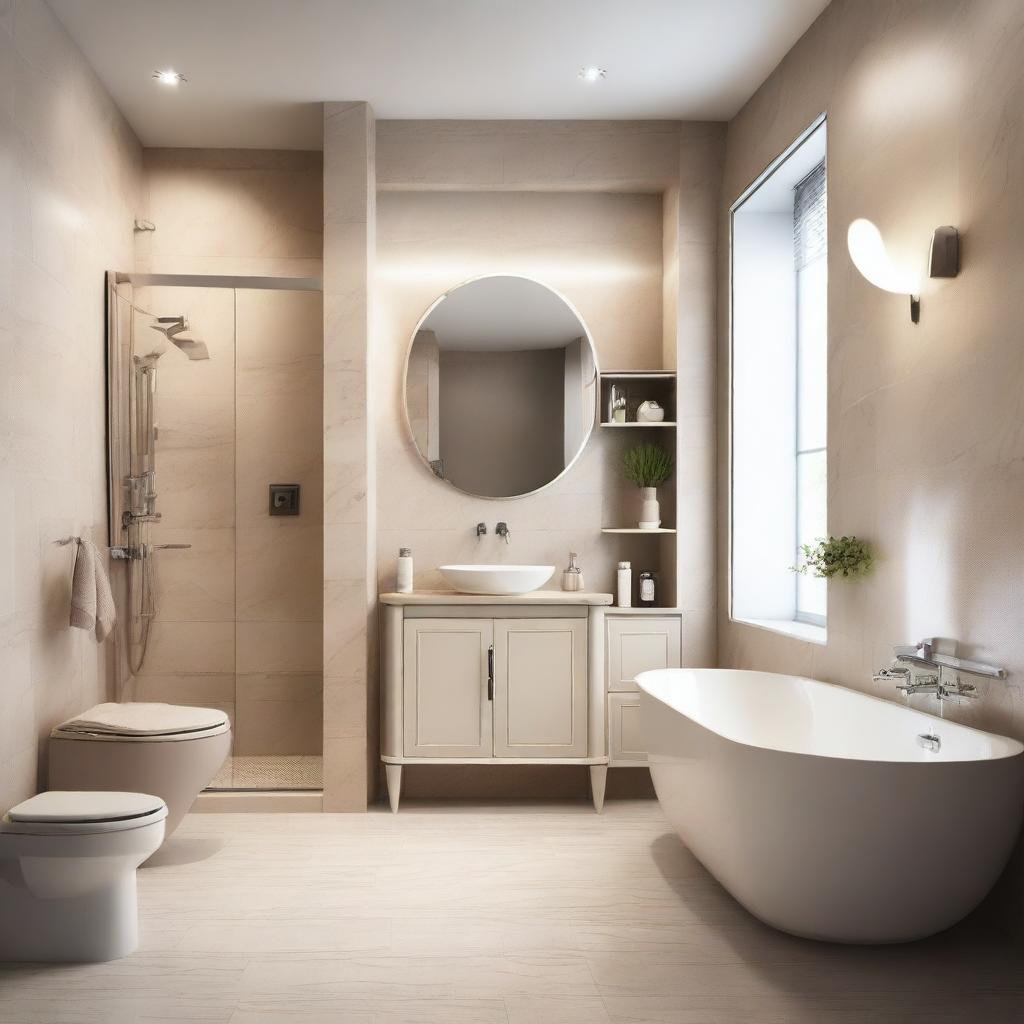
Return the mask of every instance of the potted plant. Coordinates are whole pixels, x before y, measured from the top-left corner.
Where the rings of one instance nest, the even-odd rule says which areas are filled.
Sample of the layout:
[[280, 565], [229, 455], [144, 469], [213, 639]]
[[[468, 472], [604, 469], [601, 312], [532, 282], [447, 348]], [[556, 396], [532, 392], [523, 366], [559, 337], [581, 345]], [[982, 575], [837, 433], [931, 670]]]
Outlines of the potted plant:
[[627, 451], [624, 458], [624, 467], [627, 478], [641, 489], [642, 501], [639, 528], [655, 530], [660, 526], [660, 511], [657, 495], [657, 487], [664, 483], [671, 475], [673, 467], [673, 456], [658, 444], [643, 443]]
[[853, 578], [866, 575], [872, 567], [874, 559], [867, 543], [854, 536], [845, 536], [838, 538], [829, 536], [828, 540], [819, 537], [814, 545], [804, 544], [801, 548], [805, 561], [803, 565], [794, 567], [794, 571], [819, 578], [830, 579], [834, 577]]

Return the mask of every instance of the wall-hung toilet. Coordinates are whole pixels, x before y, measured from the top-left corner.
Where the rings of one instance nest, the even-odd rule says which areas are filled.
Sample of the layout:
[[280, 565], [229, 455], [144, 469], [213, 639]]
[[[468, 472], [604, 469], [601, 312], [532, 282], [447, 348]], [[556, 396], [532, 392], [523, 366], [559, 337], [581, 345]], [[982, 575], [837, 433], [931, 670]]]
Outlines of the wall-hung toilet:
[[0, 961], [78, 962], [110, 960], [133, 952], [139, 939], [136, 895], [136, 868], [158, 849], [163, 839], [167, 809], [162, 799], [143, 793], [48, 791], [13, 807], [0, 821]]
[[138, 789], [158, 796], [167, 804], [166, 836], [173, 832], [202, 789], [207, 786], [230, 753], [231, 733], [227, 713], [214, 709], [151, 703], [101, 704], [59, 725], [51, 734], [49, 745], [49, 785], [51, 789], [104, 790]]

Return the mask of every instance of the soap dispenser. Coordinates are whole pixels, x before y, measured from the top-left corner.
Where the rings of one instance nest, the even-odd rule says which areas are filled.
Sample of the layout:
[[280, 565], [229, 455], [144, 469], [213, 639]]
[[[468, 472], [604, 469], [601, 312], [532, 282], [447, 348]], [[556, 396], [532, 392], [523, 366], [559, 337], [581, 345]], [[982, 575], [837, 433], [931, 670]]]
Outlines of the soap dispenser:
[[566, 592], [579, 592], [584, 590], [582, 570], [575, 563], [577, 556], [577, 552], [570, 552], [570, 561], [568, 567], [563, 571], [562, 580], [562, 590]]

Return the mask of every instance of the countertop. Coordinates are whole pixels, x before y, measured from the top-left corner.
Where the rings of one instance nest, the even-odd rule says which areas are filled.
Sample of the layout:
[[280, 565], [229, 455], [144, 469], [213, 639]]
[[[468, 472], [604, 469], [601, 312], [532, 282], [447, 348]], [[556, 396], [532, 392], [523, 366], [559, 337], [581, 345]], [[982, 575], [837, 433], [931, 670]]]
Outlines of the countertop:
[[610, 606], [613, 599], [611, 593], [583, 592], [567, 592], [551, 590], [539, 590], [520, 595], [485, 595], [465, 594], [448, 591], [418, 591], [411, 593], [385, 593], [378, 596], [383, 605], [403, 606], [446, 605], [508, 605], [531, 606], [562, 605]]

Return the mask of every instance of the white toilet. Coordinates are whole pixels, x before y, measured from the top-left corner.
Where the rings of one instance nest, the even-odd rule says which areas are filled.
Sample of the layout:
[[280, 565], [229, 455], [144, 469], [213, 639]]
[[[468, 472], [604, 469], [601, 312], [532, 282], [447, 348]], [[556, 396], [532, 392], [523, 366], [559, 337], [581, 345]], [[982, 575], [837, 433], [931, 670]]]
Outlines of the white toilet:
[[136, 893], [136, 868], [158, 849], [163, 839], [167, 809], [162, 799], [143, 793], [52, 791], [35, 796], [12, 808], [0, 821], [0, 962], [17, 961], [73, 962], [110, 960], [131, 953], [139, 943]]
[[209, 783], [230, 753], [231, 731], [227, 713], [216, 709], [148, 703], [100, 704], [54, 728], [49, 743], [49, 786], [53, 789], [97, 790], [122, 790], [129, 786], [158, 796], [167, 804], [166, 835], [171, 835], [198, 795]]

